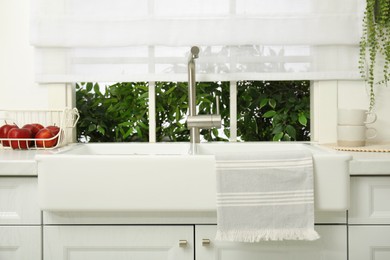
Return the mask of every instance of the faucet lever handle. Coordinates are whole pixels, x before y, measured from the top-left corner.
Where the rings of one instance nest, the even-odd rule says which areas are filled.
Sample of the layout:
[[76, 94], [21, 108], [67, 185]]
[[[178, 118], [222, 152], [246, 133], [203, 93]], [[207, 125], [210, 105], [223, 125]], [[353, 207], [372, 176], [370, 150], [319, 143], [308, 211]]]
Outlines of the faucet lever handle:
[[219, 102], [220, 104], [219, 100], [220, 102], [219, 96], [216, 96], [216, 114], [219, 115], [220, 113], [220, 107]]

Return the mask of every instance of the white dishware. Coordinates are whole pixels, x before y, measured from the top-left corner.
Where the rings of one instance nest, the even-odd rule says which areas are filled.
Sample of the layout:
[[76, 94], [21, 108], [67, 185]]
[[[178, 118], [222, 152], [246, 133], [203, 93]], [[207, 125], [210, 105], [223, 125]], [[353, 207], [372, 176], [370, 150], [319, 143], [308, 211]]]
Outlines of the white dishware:
[[340, 125], [337, 127], [338, 141], [338, 145], [341, 146], [354, 147], [365, 146], [367, 138], [368, 139], [376, 138], [377, 132], [375, 128], [367, 128], [366, 126], [354, 125]]
[[338, 125], [360, 125], [371, 124], [375, 122], [377, 118], [376, 114], [372, 111], [370, 112], [366, 110], [362, 109], [338, 109]]

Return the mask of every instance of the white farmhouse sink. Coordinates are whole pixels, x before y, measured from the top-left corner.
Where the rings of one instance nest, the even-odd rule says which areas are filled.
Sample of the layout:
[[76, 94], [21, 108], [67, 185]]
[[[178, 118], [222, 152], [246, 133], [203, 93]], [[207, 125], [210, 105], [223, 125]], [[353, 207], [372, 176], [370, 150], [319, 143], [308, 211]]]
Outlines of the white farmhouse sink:
[[248, 153], [252, 151], [270, 149], [275, 150], [308, 149], [313, 153], [314, 171], [315, 205], [317, 210], [328, 211], [346, 210], [349, 205], [349, 181], [348, 164], [351, 157], [347, 155], [324, 149], [314, 145], [298, 143], [260, 143], [206, 143], [198, 145], [198, 155], [189, 155], [190, 143], [112, 143], [78, 144], [56, 153], [37, 155], [39, 195], [40, 206], [42, 210], [51, 211], [216, 211], [216, 205], [216, 155], [221, 152], [232, 151], [239, 153]]
[[51, 211], [182, 211], [196, 210], [207, 211], [215, 208], [215, 199], [209, 199], [215, 197], [215, 158], [211, 155], [188, 155], [188, 144], [134, 144], [117, 143], [113, 144], [83, 144], [75, 145], [71, 149], [50, 155], [37, 155], [39, 200], [41, 209]]

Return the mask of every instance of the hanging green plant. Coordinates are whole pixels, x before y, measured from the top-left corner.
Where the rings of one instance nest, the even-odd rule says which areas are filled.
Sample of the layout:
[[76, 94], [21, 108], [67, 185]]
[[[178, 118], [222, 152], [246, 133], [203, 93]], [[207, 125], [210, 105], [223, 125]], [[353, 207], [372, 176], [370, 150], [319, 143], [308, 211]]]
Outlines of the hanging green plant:
[[[369, 87], [369, 93], [370, 99], [369, 108], [370, 112], [375, 106], [375, 96], [374, 85], [387, 85], [390, 77], [389, 71], [390, 57], [390, 0], [366, 0], [367, 4], [366, 9], [364, 13], [362, 37], [360, 43], [360, 54], [359, 67], [361, 75], [366, 81]], [[385, 59], [381, 70], [383, 75], [378, 79], [374, 69], [379, 65], [377, 59], [380, 55]]]

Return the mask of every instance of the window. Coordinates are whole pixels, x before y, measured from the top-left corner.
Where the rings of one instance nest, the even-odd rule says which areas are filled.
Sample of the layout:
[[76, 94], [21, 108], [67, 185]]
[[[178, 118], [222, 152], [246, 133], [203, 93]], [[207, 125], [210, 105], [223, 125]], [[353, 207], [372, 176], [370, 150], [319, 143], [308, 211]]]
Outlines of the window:
[[[188, 0], [116, 0], [109, 4], [103, 0], [70, 1], [56, 0], [32, 0], [31, 7], [30, 41], [34, 47], [36, 60], [35, 69], [36, 81], [41, 84], [54, 85], [60, 83], [106, 81], [125, 82], [139, 82], [148, 81], [148, 110], [147, 115], [154, 120], [148, 120], [148, 140], [154, 142], [159, 140], [156, 117], [156, 101], [159, 82], [184, 82], [187, 78], [186, 66], [189, 49], [195, 44], [203, 50], [197, 62], [199, 69], [198, 80], [208, 82], [225, 80], [229, 91], [230, 118], [237, 118], [238, 109], [234, 109], [240, 102], [239, 84], [241, 80], [311, 80], [315, 81], [360, 80], [358, 65], [360, 32], [361, 28], [360, 23], [364, 7], [364, 0], [331, 0], [327, 1], [307, 0], [290, 1], [286, 0], [271, 1], [243, 0], [192, 1]], [[239, 119], [230, 122], [228, 131], [230, 140], [241, 140], [240, 119]], [[268, 115], [275, 122], [272, 112], [274, 102], [271, 98], [261, 109], [270, 108]], [[305, 113], [297, 116], [304, 125]], [[131, 136], [138, 129], [125, 131]], [[284, 133], [275, 137], [288, 138]], [[293, 135], [292, 129], [288, 126], [289, 135]], [[316, 94], [317, 104], [319, 99]]]
[[[179, 82], [139, 82], [135, 83], [115, 83], [109, 84], [87, 83], [78, 83], [76, 87], [77, 93], [77, 106], [81, 114], [81, 118], [78, 125], [78, 137], [79, 141], [103, 142], [130, 141], [158, 142], [163, 141], [189, 141], [189, 132], [185, 123], [188, 106], [188, 94], [187, 83]], [[220, 110], [223, 121], [223, 129], [201, 129], [202, 140], [209, 141], [280, 141], [303, 141], [310, 140], [310, 129], [309, 116], [310, 106], [309, 89], [310, 85], [309, 81], [240, 81], [236, 82], [203, 82], [197, 83], [197, 101], [199, 114], [210, 114], [216, 112], [215, 101], [217, 95], [220, 100]]]

